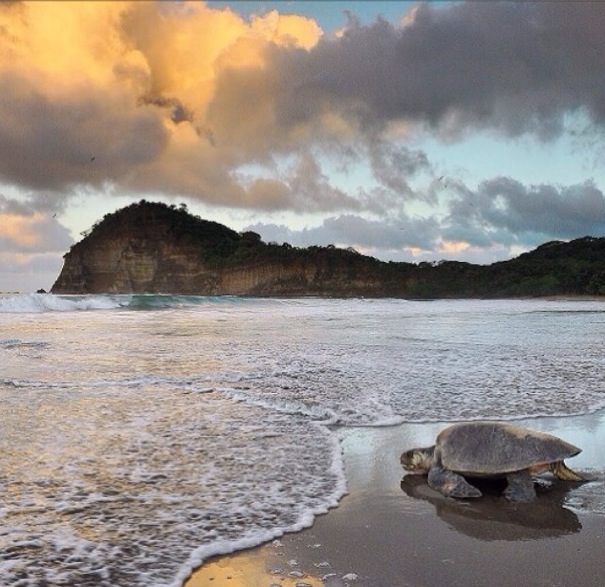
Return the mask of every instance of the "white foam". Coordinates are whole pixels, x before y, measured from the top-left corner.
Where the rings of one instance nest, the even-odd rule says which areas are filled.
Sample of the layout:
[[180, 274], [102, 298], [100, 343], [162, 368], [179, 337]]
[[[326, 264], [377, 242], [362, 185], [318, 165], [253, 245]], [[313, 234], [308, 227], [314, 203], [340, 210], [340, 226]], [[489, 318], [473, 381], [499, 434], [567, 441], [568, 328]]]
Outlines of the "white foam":
[[[4, 458], [0, 478], [6, 499], [7, 519], [26, 514], [24, 526], [0, 538], [0, 551], [21, 534], [23, 546], [36, 544], [36, 549], [23, 547], [25, 569], [53, 583], [92, 584], [76, 579], [81, 574], [95, 578], [95, 587], [118, 584], [149, 585], [176, 584], [206, 557], [253, 545], [311, 525], [315, 515], [335, 506], [345, 490], [339, 443], [323, 427], [279, 413], [265, 415], [263, 411], [213, 395], [204, 398], [157, 386], [90, 388], [83, 398], [79, 390], [68, 391], [59, 398], [45, 392], [44, 421], [28, 402], [4, 422], [4, 440], [11, 448], [0, 446]], [[11, 586], [18, 576], [6, 568], [6, 583]], [[35, 527], [45, 527], [43, 538], [34, 538]], [[37, 470], [36, 463], [44, 464], [43, 472]], [[19, 463], [29, 463], [23, 470]]]
[[118, 308], [122, 305], [116, 297], [99, 295], [95, 296], [60, 296], [49, 294], [24, 294], [7, 297], [0, 297], [0, 313], [31, 313], [54, 312], [66, 312], [88, 310], [106, 310]]

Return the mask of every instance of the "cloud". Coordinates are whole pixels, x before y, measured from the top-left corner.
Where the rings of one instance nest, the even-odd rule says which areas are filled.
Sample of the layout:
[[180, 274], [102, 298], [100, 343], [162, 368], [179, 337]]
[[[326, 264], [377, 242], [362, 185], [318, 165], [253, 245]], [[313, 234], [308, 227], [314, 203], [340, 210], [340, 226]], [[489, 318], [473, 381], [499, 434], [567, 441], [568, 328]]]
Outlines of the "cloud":
[[43, 190], [65, 190], [77, 185], [99, 186], [109, 182], [119, 182], [144, 162], [157, 157], [169, 138], [157, 110], [137, 104], [132, 75], [126, 79], [122, 69], [135, 61], [117, 37], [116, 28], [119, 21], [119, 3], [20, 3], [0, 6], [0, 82], [2, 89], [0, 109], [0, 178], [5, 182], [22, 187]]
[[354, 247], [360, 252], [386, 259], [406, 261], [436, 261], [444, 259], [455, 259], [479, 263], [487, 263], [510, 257], [511, 248], [524, 251], [550, 240], [571, 239], [586, 235], [605, 234], [605, 194], [591, 181], [571, 186], [561, 187], [546, 185], [524, 185], [512, 178], [500, 177], [482, 183], [474, 190], [459, 182], [450, 183], [447, 188], [456, 195], [447, 202], [447, 214], [436, 211], [424, 217], [401, 214], [396, 218], [388, 217], [372, 220], [356, 215], [348, 214], [326, 218], [320, 225], [295, 231], [283, 225], [256, 223], [246, 228], [259, 233], [265, 241], [286, 242], [296, 246], [324, 245], [333, 244], [342, 247]]
[[13, 254], [0, 252], [0, 293], [23, 292], [32, 292], [42, 288], [48, 291], [56, 279], [61, 269], [62, 261], [61, 256], [50, 253], [33, 255], [21, 254]]
[[73, 242], [68, 230], [60, 224], [53, 213], [46, 211], [42, 212], [44, 204], [19, 201], [0, 195], [0, 291], [31, 291], [43, 287], [48, 289], [58, 274], [62, 264], [61, 256]]
[[7, 253], [33, 254], [39, 251], [56, 252], [64, 252], [73, 242], [67, 229], [59, 224], [56, 218], [56, 214], [44, 214], [35, 210], [28, 204], [0, 195], [0, 251]]
[[[454, 3], [443, 6], [421, 4], [398, 25], [380, 19], [366, 27], [351, 17], [342, 35], [326, 36], [312, 19], [272, 12], [245, 20], [226, 6], [216, 10], [201, 3], [129, 2], [111, 3], [3, 3], [0, 7], [0, 80], [3, 90], [0, 111], [0, 176], [4, 182], [37, 190], [53, 190], [56, 198], [66, 198], [77, 186], [112, 187], [123, 192], [188, 196], [213, 204], [250, 209], [359, 211], [374, 204], [355, 193], [339, 193], [322, 174], [280, 176], [271, 172], [284, 157], [306, 161], [335, 155], [350, 162], [361, 159], [368, 162], [376, 182], [397, 199], [415, 199], [409, 180], [420, 170], [431, 169], [425, 154], [403, 145], [407, 133], [422, 125], [450, 139], [476, 128], [487, 128], [512, 136], [527, 133], [546, 139], [565, 131], [565, 115], [580, 111], [600, 125], [605, 117], [605, 89], [603, 85], [605, 8], [597, 3]], [[240, 182], [239, 167], [256, 163], [267, 172], [251, 182]]]
[[359, 252], [386, 261], [394, 261], [415, 263], [448, 260], [456, 260], [482, 264], [487, 264], [510, 257], [510, 245], [487, 239], [479, 245], [463, 238], [459, 240], [449, 240], [443, 236], [443, 228], [439, 219], [435, 217], [421, 218], [410, 218], [402, 217], [397, 220], [375, 221], [355, 215], [344, 215], [326, 219], [317, 227], [294, 230], [284, 225], [257, 223], [245, 228], [259, 233], [265, 242], [288, 243], [294, 246], [305, 247], [316, 245], [325, 246], [332, 244], [342, 248], [352, 247]]
[[409, 184], [409, 180], [422, 170], [429, 170], [431, 166], [426, 153], [419, 150], [415, 150], [403, 145], [394, 144], [384, 140], [374, 140], [369, 143], [368, 153], [370, 165], [375, 179], [380, 185], [401, 197], [413, 195], [414, 191]]
[[477, 245], [483, 245], [494, 240], [508, 245], [521, 243], [527, 246], [534, 246], [546, 240], [573, 238], [586, 235], [597, 235], [605, 233], [605, 195], [592, 181], [570, 186], [559, 187], [550, 185], [540, 185], [526, 186], [509, 177], [501, 177], [482, 182], [476, 190], [471, 190], [460, 184], [453, 186], [459, 194], [450, 204], [450, 214], [443, 234], [454, 240], [461, 239]]
[[233, 168], [258, 156], [268, 159], [269, 144], [260, 147], [251, 139], [264, 136], [272, 121], [263, 116], [269, 103], [265, 94], [256, 98], [257, 111], [247, 86], [240, 104], [235, 98], [224, 105], [231, 113], [230, 141], [215, 140], [207, 112], [213, 108], [218, 76], [221, 71], [257, 72], [263, 70], [266, 45], [310, 48], [322, 32], [313, 21], [296, 15], [283, 16], [273, 12], [246, 22], [229, 9], [213, 10], [200, 3], [126, 2], [73, 3], [55, 2], [0, 4], [0, 82], [4, 91], [0, 105], [0, 177], [5, 183], [38, 190], [52, 190], [57, 198], [63, 198], [78, 186], [115, 187], [120, 190], [188, 195], [211, 202], [244, 207], [255, 207], [259, 197], [233, 182]]
[[4, 181], [27, 188], [42, 190], [65, 190], [77, 185], [101, 186], [107, 183], [118, 183], [125, 180], [131, 172], [145, 162], [155, 158], [166, 145], [167, 135], [158, 116], [148, 108], [129, 109], [128, 100], [115, 96], [80, 95], [77, 90], [68, 96], [58, 97], [52, 100], [37, 91], [18, 74], [6, 74], [0, 77], [4, 96], [0, 103], [0, 176]]
[[605, 24], [605, 7], [598, 3], [489, 3], [469, 2], [438, 6], [426, 3], [419, 6], [403, 27], [379, 20], [367, 27], [353, 22], [339, 39], [322, 39], [312, 51], [273, 51], [273, 67], [279, 80], [279, 117], [283, 125], [298, 125], [317, 118], [323, 110], [336, 110], [346, 118], [355, 120], [368, 131], [380, 128], [394, 120], [403, 119], [425, 124], [446, 136], [454, 136], [474, 128], [489, 128], [514, 136], [527, 133], [546, 139], [557, 135], [564, 130], [564, 115], [581, 110], [600, 125], [604, 120], [605, 90], [600, 82], [605, 70], [603, 59], [605, 43], [600, 32]]
[[343, 247], [353, 247], [360, 251], [369, 251], [380, 250], [393, 252], [408, 249], [432, 249], [439, 240], [438, 224], [434, 219], [412, 218], [403, 217], [396, 220], [384, 221], [372, 220], [356, 215], [347, 214], [342, 216], [325, 218], [319, 226], [297, 230], [292, 230], [282, 225], [257, 223], [246, 228], [260, 234], [266, 242], [274, 241], [280, 243], [287, 242], [295, 246], [327, 245], [331, 244]]

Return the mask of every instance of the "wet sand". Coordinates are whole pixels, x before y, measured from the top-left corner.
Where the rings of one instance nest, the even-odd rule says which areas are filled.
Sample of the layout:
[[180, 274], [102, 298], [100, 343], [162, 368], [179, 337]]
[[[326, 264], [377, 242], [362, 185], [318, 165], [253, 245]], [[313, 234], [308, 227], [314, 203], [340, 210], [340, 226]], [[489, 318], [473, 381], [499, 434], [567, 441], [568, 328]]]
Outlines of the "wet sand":
[[190, 577], [186, 587], [491, 587], [567, 587], [573, 585], [602, 587], [605, 576], [605, 412], [592, 415], [567, 418], [543, 418], [518, 422], [532, 428], [556, 434], [584, 449], [582, 454], [568, 461], [570, 467], [595, 477], [595, 481], [581, 485], [556, 481], [550, 486], [539, 487], [537, 500], [530, 504], [510, 504], [498, 492], [503, 488], [493, 484], [484, 487], [485, 496], [477, 500], [462, 501], [443, 498], [427, 486], [425, 478], [403, 475], [398, 456], [404, 449], [431, 444], [444, 423], [408, 424], [386, 428], [357, 428], [338, 431], [343, 445], [349, 494], [341, 500], [339, 507], [316, 519], [312, 527], [304, 531], [285, 535], [280, 540], [238, 553], [209, 560]]

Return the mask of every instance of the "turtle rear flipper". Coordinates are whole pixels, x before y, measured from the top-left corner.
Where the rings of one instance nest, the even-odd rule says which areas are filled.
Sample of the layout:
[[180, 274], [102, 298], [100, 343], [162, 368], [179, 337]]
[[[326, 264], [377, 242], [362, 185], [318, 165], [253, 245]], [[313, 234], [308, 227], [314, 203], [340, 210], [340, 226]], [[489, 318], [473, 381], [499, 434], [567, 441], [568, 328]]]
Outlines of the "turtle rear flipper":
[[463, 498], [475, 498], [483, 496], [481, 491], [472, 485], [468, 483], [464, 477], [451, 471], [438, 467], [433, 467], [428, 474], [428, 482], [429, 486], [438, 491], [446, 497]]
[[532, 477], [528, 470], [509, 474], [506, 477], [508, 485], [504, 493], [505, 497], [510, 501], [515, 502], [529, 502], [534, 500], [537, 496]]
[[563, 461], [557, 461], [552, 463], [550, 467], [553, 474], [558, 478], [563, 480], [580, 482], [582, 481], [586, 481], [588, 480], [576, 472], [567, 467]]

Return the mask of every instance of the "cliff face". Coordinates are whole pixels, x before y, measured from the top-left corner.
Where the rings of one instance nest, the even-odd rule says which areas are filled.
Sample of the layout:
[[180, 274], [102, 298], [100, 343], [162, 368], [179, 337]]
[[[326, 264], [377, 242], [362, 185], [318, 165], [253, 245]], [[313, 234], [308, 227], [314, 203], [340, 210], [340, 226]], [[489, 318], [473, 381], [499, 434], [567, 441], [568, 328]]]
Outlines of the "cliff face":
[[189, 247], [175, 247], [172, 242], [134, 236], [119, 236], [99, 239], [94, 247], [78, 246], [66, 255], [63, 269], [51, 291], [59, 293], [133, 293], [177, 291], [190, 294], [195, 291], [195, 282], [206, 282], [206, 289], [211, 288], [216, 279], [211, 273], [195, 263], [195, 256]]
[[244, 295], [392, 295], [405, 289], [404, 263], [395, 276], [385, 270], [385, 263], [347, 251], [328, 247], [299, 250], [286, 245], [266, 245], [253, 233], [239, 234], [219, 224], [208, 222], [192, 216], [183, 209], [176, 209], [160, 204], [141, 202], [108, 216], [66, 254], [63, 268], [51, 291], [55, 293], [173, 293], [211, 295], [227, 294]]

